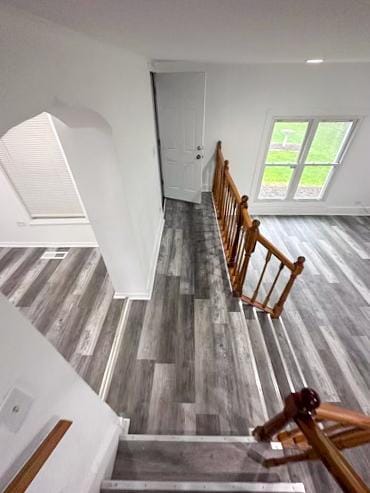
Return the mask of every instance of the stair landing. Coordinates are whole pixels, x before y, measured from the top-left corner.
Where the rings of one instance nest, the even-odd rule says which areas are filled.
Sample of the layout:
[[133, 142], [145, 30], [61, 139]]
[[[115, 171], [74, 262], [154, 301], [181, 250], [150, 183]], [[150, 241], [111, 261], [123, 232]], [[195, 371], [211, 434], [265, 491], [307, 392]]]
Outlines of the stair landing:
[[255, 443], [254, 437], [208, 436], [123, 435], [120, 441], [111, 481], [103, 481], [101, 493], [133, 491], [211, 491], [224, 492], [233, 491], [256, 492], [305, 492], [303, 483], [290, 483], [287, 469], [283, 467], [269, 471], [249, 457], [248, 453], [251, 448], [261, 454], [273, 455], [282, 451], [274, 451], [270, 444]]

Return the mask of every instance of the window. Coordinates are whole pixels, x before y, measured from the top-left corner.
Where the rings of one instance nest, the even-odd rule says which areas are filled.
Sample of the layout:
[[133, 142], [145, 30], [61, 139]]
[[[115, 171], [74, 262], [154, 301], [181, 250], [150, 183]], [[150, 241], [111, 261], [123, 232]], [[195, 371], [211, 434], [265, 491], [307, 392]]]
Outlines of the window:
[[340, 166], [351, 135], [358, 120], [350, 119], [338, 119], [334, 120], [313, 118], [306, 119], [274, 120], [272, 132], [266, 156], [258, 194], [258, 200], [322, 200], [329, 183], [336, 169]]
[[56, 135], [51, 116], [45, 112], [33, 118], [26, 121], [8, 131], [0, 140], [0, 165], [32, 219], [59, 219], [86, 218], [77, 191], [62, 149]]

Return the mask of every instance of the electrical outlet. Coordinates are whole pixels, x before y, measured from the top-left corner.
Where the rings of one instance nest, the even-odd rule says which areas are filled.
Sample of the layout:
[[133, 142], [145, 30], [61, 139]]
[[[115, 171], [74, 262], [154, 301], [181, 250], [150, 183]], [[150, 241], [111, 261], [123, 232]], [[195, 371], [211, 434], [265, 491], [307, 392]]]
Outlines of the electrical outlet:
[[17, 388], [12, 388], [2, 403], [0, 410], [0, 424], [4, 425], [10, 432], [16, 433], [22, 426], [29, 412], [34, 400], [33, 398], [24, 392]]

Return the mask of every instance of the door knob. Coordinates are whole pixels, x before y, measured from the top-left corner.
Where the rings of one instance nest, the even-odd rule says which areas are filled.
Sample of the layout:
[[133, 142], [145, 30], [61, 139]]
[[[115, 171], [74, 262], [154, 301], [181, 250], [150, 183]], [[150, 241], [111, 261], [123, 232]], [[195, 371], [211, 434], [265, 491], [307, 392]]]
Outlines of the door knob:
[[197, 148], [197, 150], [201, 150], [204, 148], [200, 145], [198, 145]]
[[201, 159], [202, 156], [199, 154], [197, 156], [196, 154], [196, 159], [199, 159], [197, 160]]

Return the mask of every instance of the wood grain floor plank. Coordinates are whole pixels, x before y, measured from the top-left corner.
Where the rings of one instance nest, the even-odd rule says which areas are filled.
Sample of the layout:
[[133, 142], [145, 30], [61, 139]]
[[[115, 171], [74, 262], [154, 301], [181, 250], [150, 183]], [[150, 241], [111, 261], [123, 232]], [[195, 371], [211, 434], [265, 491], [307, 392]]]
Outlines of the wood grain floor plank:
[[84, 376], [85, 381], [98, 393], [101, 385], [106, 366], [112, 346], [113, 342], [120, 320], [125, 301], [121, 299], [112, 299], [105, 320], [92, 356], [89, 359], [89, 365]]
[[160, 363], [155, 364], [153, 381], [146, 433], [152, 434], [156, 433], [161, 434], [172, 434], [176, 432], [177, 418], [177, 407], [174, 399], [176, 390], [176, 370], [174, 364]]
[[5, 281], [1, 284], [1, 290], [2, 294], [10, 299], [11, 295], [16, 289], [19, 284], [23, 282], [23, 280], [31, 266], [36, 263], [45, 250], [46, 249], [40, 248], [31, 248], [25, 256], [22, 261]]

